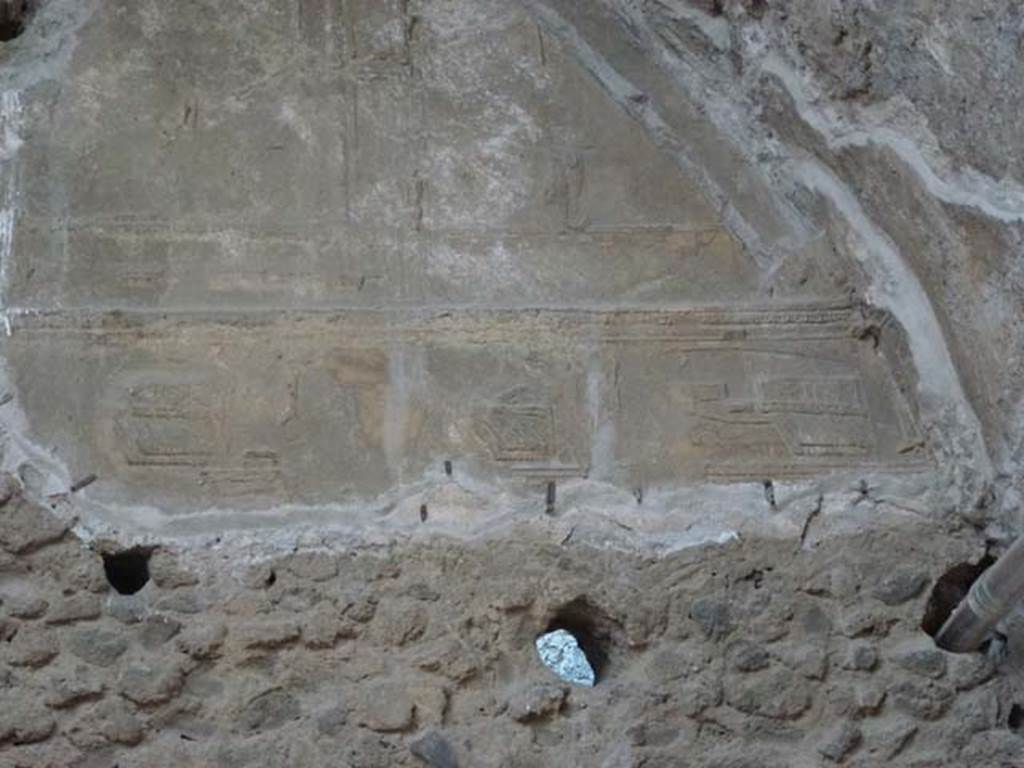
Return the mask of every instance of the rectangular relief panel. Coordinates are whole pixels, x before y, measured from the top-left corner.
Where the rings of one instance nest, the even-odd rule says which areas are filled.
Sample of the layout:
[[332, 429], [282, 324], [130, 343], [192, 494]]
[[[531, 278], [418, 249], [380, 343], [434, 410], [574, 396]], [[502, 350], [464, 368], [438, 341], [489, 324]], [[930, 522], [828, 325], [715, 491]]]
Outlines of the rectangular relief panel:
[[101, 501], [156, 505], [181, 511], [372, 499], [421, 479], [451, 458], [471, 477], [531, 484], [557, 477], [590, 477], [631, 487], [725, 480], [795, 477], [856, 468], [914, 469], [923, 465], [912, 417], [883, 358], [851, 334], [851, 311], [842, 305], [786, 308], [643, 311], [426, 312], [356, 311], [280, 315], [198, 314], [190, 317], [124, 313], [55, 313], [21, 318], [1, 345], [34, 436], [54, 449], [75, 473], [101, 478], [90, 492]]

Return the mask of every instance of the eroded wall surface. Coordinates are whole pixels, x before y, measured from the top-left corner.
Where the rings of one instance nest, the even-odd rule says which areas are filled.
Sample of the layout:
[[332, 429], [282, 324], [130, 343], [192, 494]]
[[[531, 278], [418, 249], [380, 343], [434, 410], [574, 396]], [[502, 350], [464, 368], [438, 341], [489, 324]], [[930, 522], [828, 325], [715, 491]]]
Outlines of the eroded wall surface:
[[[938, 652], [927, 634], [1017, 529], [1021, 508], [1021, 216], [1012, 105], [1022, 30], [1014, 8], [919, 2], [883, 12], [868, 4], [598, 0], [320, 0], [184, 3], [38, 0], [20, 26], [1, 19], [0, 107], [0, 766], [627, 766], [1005, 766], [1019, 760], [1024, 703], [1017, 618], [979, 655]], [[595, 689], [566, 688], [539, 664], [532, 641], [553, 626], [579, 632], [599, 666]]]
[[[915, 369], [897, 331], [880, 344], [848, 264], [821, 249], [819, 240], [723, 134], [697, 116], [686, 117], [707, 143], [709, 171], [680, 161], [651, 126], [621, 106], [581, 46], [543, 16], [517, 4], [374, 2], [208, 8], [196, 25], [168, 9], [144, 4], [98, 4], [73, 39], [74, 52], [59, 77], [10, 94], [12, 236], [3, 276], [8, 329], [3, 348], [18, 438], [49, 459], [46, 493], [88, 477], [86, 526], [122, 534], [198, 525], [292, 524], [333, 515], [349, 525], [372, 525], [373, 514], [455, 477], [487, 506], [536, 506], [550, 483], [572, 483], [580, 495], [648, 495], [704, 484], [775, 481], [871, 473], [931, 477], [935, 469], [919, 416]], [[724, 208], [710, 186], [727, 166], [737, 203]]]
[[[300, 547], [295, 552], [255, 562], [238, 549], [219, 545], [179, 558], [166, 549], [150, 556], [151, 581], [134, 595], [112, 592], [98, 555], [84, 548], [49, 511], [14, 497], [2, 509], [4, 614], [0, 622], [0, 766], [245, 767], [256, 766], [482, 766], [499, 768], [565, 765], [779, 768], [798, 766], [1012, 766], [1018, 763], [1022, 740], [1019, 635], [1005, 654], [944, 654], [919, 627], [942, 563], [976, 561], [985, 550], [980, 541], [917, 523], [843, 537], [811, 535], [804, 550], [799, 541], [759, 540], [682, 551], [659, 559], [627, 550], [572, 545], [565, 527], [524, 524], [505, 538], [469, 543], [437, 537], [383, 547]], [[594, 688], [568, 687], [541, 665], [533, 640], [554, 623], [593, 640], [599, 680]]]

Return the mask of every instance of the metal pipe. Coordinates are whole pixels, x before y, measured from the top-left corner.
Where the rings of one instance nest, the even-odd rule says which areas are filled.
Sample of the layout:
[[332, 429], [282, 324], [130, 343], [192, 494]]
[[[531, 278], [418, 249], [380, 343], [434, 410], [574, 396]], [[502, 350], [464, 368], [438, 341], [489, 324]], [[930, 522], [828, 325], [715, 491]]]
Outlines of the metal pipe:
[[957, 653], [976, 651], [993, 629], [1024, 597], [1024, 537], [1021, 537], [989, 568], [976, 580], [965, 597], [943, 625], [935, 637], [936, 644], [944, 650]]

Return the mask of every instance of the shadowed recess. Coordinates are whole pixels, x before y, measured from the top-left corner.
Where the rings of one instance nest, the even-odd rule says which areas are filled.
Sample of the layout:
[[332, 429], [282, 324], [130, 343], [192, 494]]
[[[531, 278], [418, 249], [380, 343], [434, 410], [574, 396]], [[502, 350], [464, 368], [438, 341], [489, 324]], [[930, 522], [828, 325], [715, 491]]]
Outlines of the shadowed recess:
[[612, 643], [611, 619], [585, 597], [578, 597], [558, 609], [545, 627], [544, 634], [564, 629], [575, 638], [580, 648], [586, 656], [595, 676], [595, 684], [601, 682], [607, 675], [610, 648]]
[[996, 561], [993, 557], [986, 555], [976, 564], [962, 563], [954, 565], [937, 580], [929, 597], [920, 628], [934, 638], [951, 614], [966, 596], [974, 582], [980, 577], [983, 572]]
[[27, 25], [35, 4], [29, 0], [0, 0], [0, 41], [9, 41], [15, 39], [23, 33]]
[[127, 595], [139, 592], [149, 582], [149, 560], [152, 553], [152, 549], [142, 548], [134, 548], [113, 554], [103, 554], [104, 569], [108, 582], [118, 593]]
[[1019, 704], [1015, 703], [1011, 706], [1007, 723], [1010, 730], [1016, 733], [1020, 733], [1024, 724], [1024, 708]]

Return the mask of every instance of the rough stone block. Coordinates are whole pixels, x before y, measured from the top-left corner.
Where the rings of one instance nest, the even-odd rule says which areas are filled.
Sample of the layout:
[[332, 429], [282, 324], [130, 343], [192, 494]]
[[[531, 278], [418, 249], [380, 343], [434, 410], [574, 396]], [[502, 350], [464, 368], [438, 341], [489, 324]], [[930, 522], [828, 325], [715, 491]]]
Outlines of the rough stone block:
[[378, 604], [370, 629], [372, 637], [378, 642], [399, 647], [415, 641], [422, 637], [426, 631], [429, 620], [429, 612], [421, 603], [404, 599], [386, 599]]
[[102, 600], [98, 595], [89, 593], [80, 593], [56, 601], [46, 619], [46, 623], [52, 625], [70, 624], [82, 621], [92, 620], [98, 618], [102, 611]]
[[867, 740], [867, 748], [870, 753], [877, 755], [883, 760], [891, 760], [901, 754], [918, 732], [920, 726], [911, 720], [900, 716], [890, 720], [882, 721], [871, 730]]
[[105, 685], [101, 679], [87, 668], [78, 667], [66, 671], [51, 678], [48, 692], [45, 697], [46, 706], [56, 709], [63, 709], [73, 707], [83, 702], [101, 698], [105, 690]]
[[795, 719], [805, 712], [811, 705], [811, 689], [808, 684], [802, 677], [784, 670], [728, 678], [724, 690], [726, 703], [743, 713], [772, 719], [785, 720]]
[[107, 596], [106, 609], [109, 616], [119, 622], [126, 625], [134, 625], [144, 621], [150, 613], [151, 609], [149, 593], [144, 589], [141, 593], [125, 595], [113, 591]]
[[200, 613], [203, 609], [203, 602], [199, 595], [193, 589], [177, 589], [169, 594], [157, 600], [154, 606], [157, 610], [192, 615]]
[[317, 731], [325, 736], [336, 737], [342, 732], [348, 721], [348, 711], [347, 707], [341, 704], [334, 704], [316, 714], [315, 719]]
[[129, 644], [123, 633], [99, 628], [90, 628], [75, 631], [69, 634], [67, 640], [67, 650], [77, 657], [91, 664], [102, 667], [111, 667], [128, 648]]
[[696, 679], [684, 682], [680, 687], [678, 697], [680, 710], [686, 717], [696, 717], [707, 709], [718, 706], [722, 703], [724, 694], [724, 687], [718, 676], [702, 675]]
[[336, 556], [327, 552], [308, 551], [295, 553], [289, 556], [285, 562], [285, 568], [292, 574], [298, 578], [318, 582], [328, 581], [338, 575], [338, 561]]
[[885, 688], [879, 684], [861, 684], [856, 686], [854, 699], [856, 714], [861, 717], [877, 714], [881, 709], [887, 694]]
[[142, 742], [145, 737], [145, 726], [129, 709], [119, 702], [112, 701], [101, 703], [97, 708], [95, 719], [100, 733], [111, 743], [129, 746], [135, 746]]
[[0, 547], [14, 554], [23, 554], [61, 540], [70, 526], [47, 509], [16, 495], [7, 503], [0, 507]]
[[739, 672], [755, 672], [767, 668], [770, 662], [770, 656], [763, 646], [747, 641], [737, 641], [729, 645], [727, 654], [731, 668]]
[[458, 768], [458, 763], [454, 749], [448, 741], [439, 733], [435, 731], [430, 731], [410, 742], [410, 753], [431, 768]]
[[901, 568], [884, 575], [878, 582], [871, 594], [887, 605], [893, 606], [902, 604], [916, 597], [924, 590], [930, 580], [926, 571]]
[[181, 691], [184, 681], [184, 672], [181, 666], [174, 662], [155, 662], [151, 663], [133, 663], [123, 669], [119, 676], [117, 685], [118, 691], [123, 697], [140, 706], [149, 706], [166, 703], [176, 697]]
[[155, 615], [147, 618], [143, 623], [139, 633], [139, 639], [142, 645], [149, 650], [157, 649], [175, 637], [182, 630], [182, 624], [173, 618], [160, 615]]
[[330, 610], [325, 610], [308, 617], [302, 622], [301, 631], [303, 642], [308, 648], [323, 649], [333, 647], [339, 637], [350, 633], [348, 623], [339, 617], [336, 611]]
[[896, 709], [901, 712], [911, 715], [922, 720], [936, 720], [943, 716], [948, 710], [954, 698], [953, 693], [949, 688], [931, 682], [904, 681], [893, 686], [890, 690], [890, 696]]
[[716, 640], [729, 634], [733, 629], [731, 614], [728, 603], [718, 598], [702, 597], [694, 601], [690, 608], [690, 616], [700, 627], [706, 638]]
[[239, 716], [239, 723], [243, 730], [250, 732], [259, 732], [271, 730], [278, 728], [290, 721], [299, 719], [303, 714], [298, 700], [288, 692], [280, 689], [273, 689], [262, 693], [248, 701], [243, 708]]
[[245, 647], [251, 649], [274, 649], [288, 644], [300, 638], [300, 627], [296, 622], [287, 620], [276, 620], [274, 621], [265, 621], [251, 622], [239, 627], [236, 634], [238, 641]]
[[354, 707], [356, 722], [360, 725], [375, 731], [385, 733], [407, 731], [413, 726], [415, 703], [407, 687], [403, 684], [395, 682], [383, 682], [375, 685], [364, 687]]
[[50, 737], [57, 725], [54, 717], [39, 702], [20, 700], [7, 695], [0, 702], [0, 744], [10, 741], [14, 744], [30, 744], [43, 741]]
[[17, 667], [25, 667], [37, 669], [49, 664], [59, 653], [60, 647], [55, 631], [40, 627], [25, 626], [21, 628], [10, 642], [0, 646], [0, 652], [10, 665]]
[[950, 662], [949, 681], [958, 691], [968, 691], [990, 680], [996, 673], [996, 665], [989, 656], [978, 653], [952, 655]]
[[891, 657], [894, 663], [905, 670], [917, 675], [934, 679], [939, 679], [946, 674], [948, 664], [947, 659], [947, 654], [935, 648], [931, 642], [927, 641], [902, 647], [893, 652]]
[[38, 619], [44, 616], [49, 607], [48, 601], [42, 597], [20, 595], [3, 598], [3, 605], [9, 615], [15, 618], [30, 620]]
[[180, 587], [194, 586], [200, 582], [195, 574], [180, 566], [177, 558], [171, 553], [163, 549], [156, 549], [149, 558], [148, 565], [150, 576], [154, 584], [163, 589], [174, 589]]
[[560, 711], [565, 703], [569, 691], [566, 686], [553, 683], [538, 683], [528, 685], [514, 692], [508, 700], [508, 713], [515, 721], [524, 723], [550, 716]]
[[227, 627], [223, 622], [212, 620], [206, 620], [188, 626], [178, 637], [176, 642], [178, 649], [192, 658], [201, 660], [215, 658], [219, 653], [228, 633]]
[[871, 672], [878, 666], [878, 653], [876, 648], [871, 645], [860, 643], [850, 647], [844, 660], [842, 666], [845, 670]]
[[888, 635], [891, 628], [896, 622], [895, 618], [887, 613], [862, 606], [853, 609], [843, 616], [838, 629], [847, 638], [860, 638], [870, 636], [883, 637]]
[[465, 682], [478, 674], [480, 669], [481, 663], [476, 652], [472, 648], [467, 648], [456, 640], [449, 638], [440, 640], [420, 653], [417, 657], [416, 665], [421, 670], [437, 674], [457, 683]]
[[852, 722], [844, 722], [832, 726], [822, 737], [817, 748], [818, 752], [827, 759], [836, 763], [840, 762], [858, 746], [862, 739], [862, 734], [859, 728]]
[[130, 746], [135, 746], [141, 743], [146, 735], [143, 722], [135, 716], [125, 703], [116, 699], [100, 702], [89, 708], [83, 708], [82, 716], [62, 730], [69, 740], [79, 749], [90, 751], [104, 748], [111, 744]]

